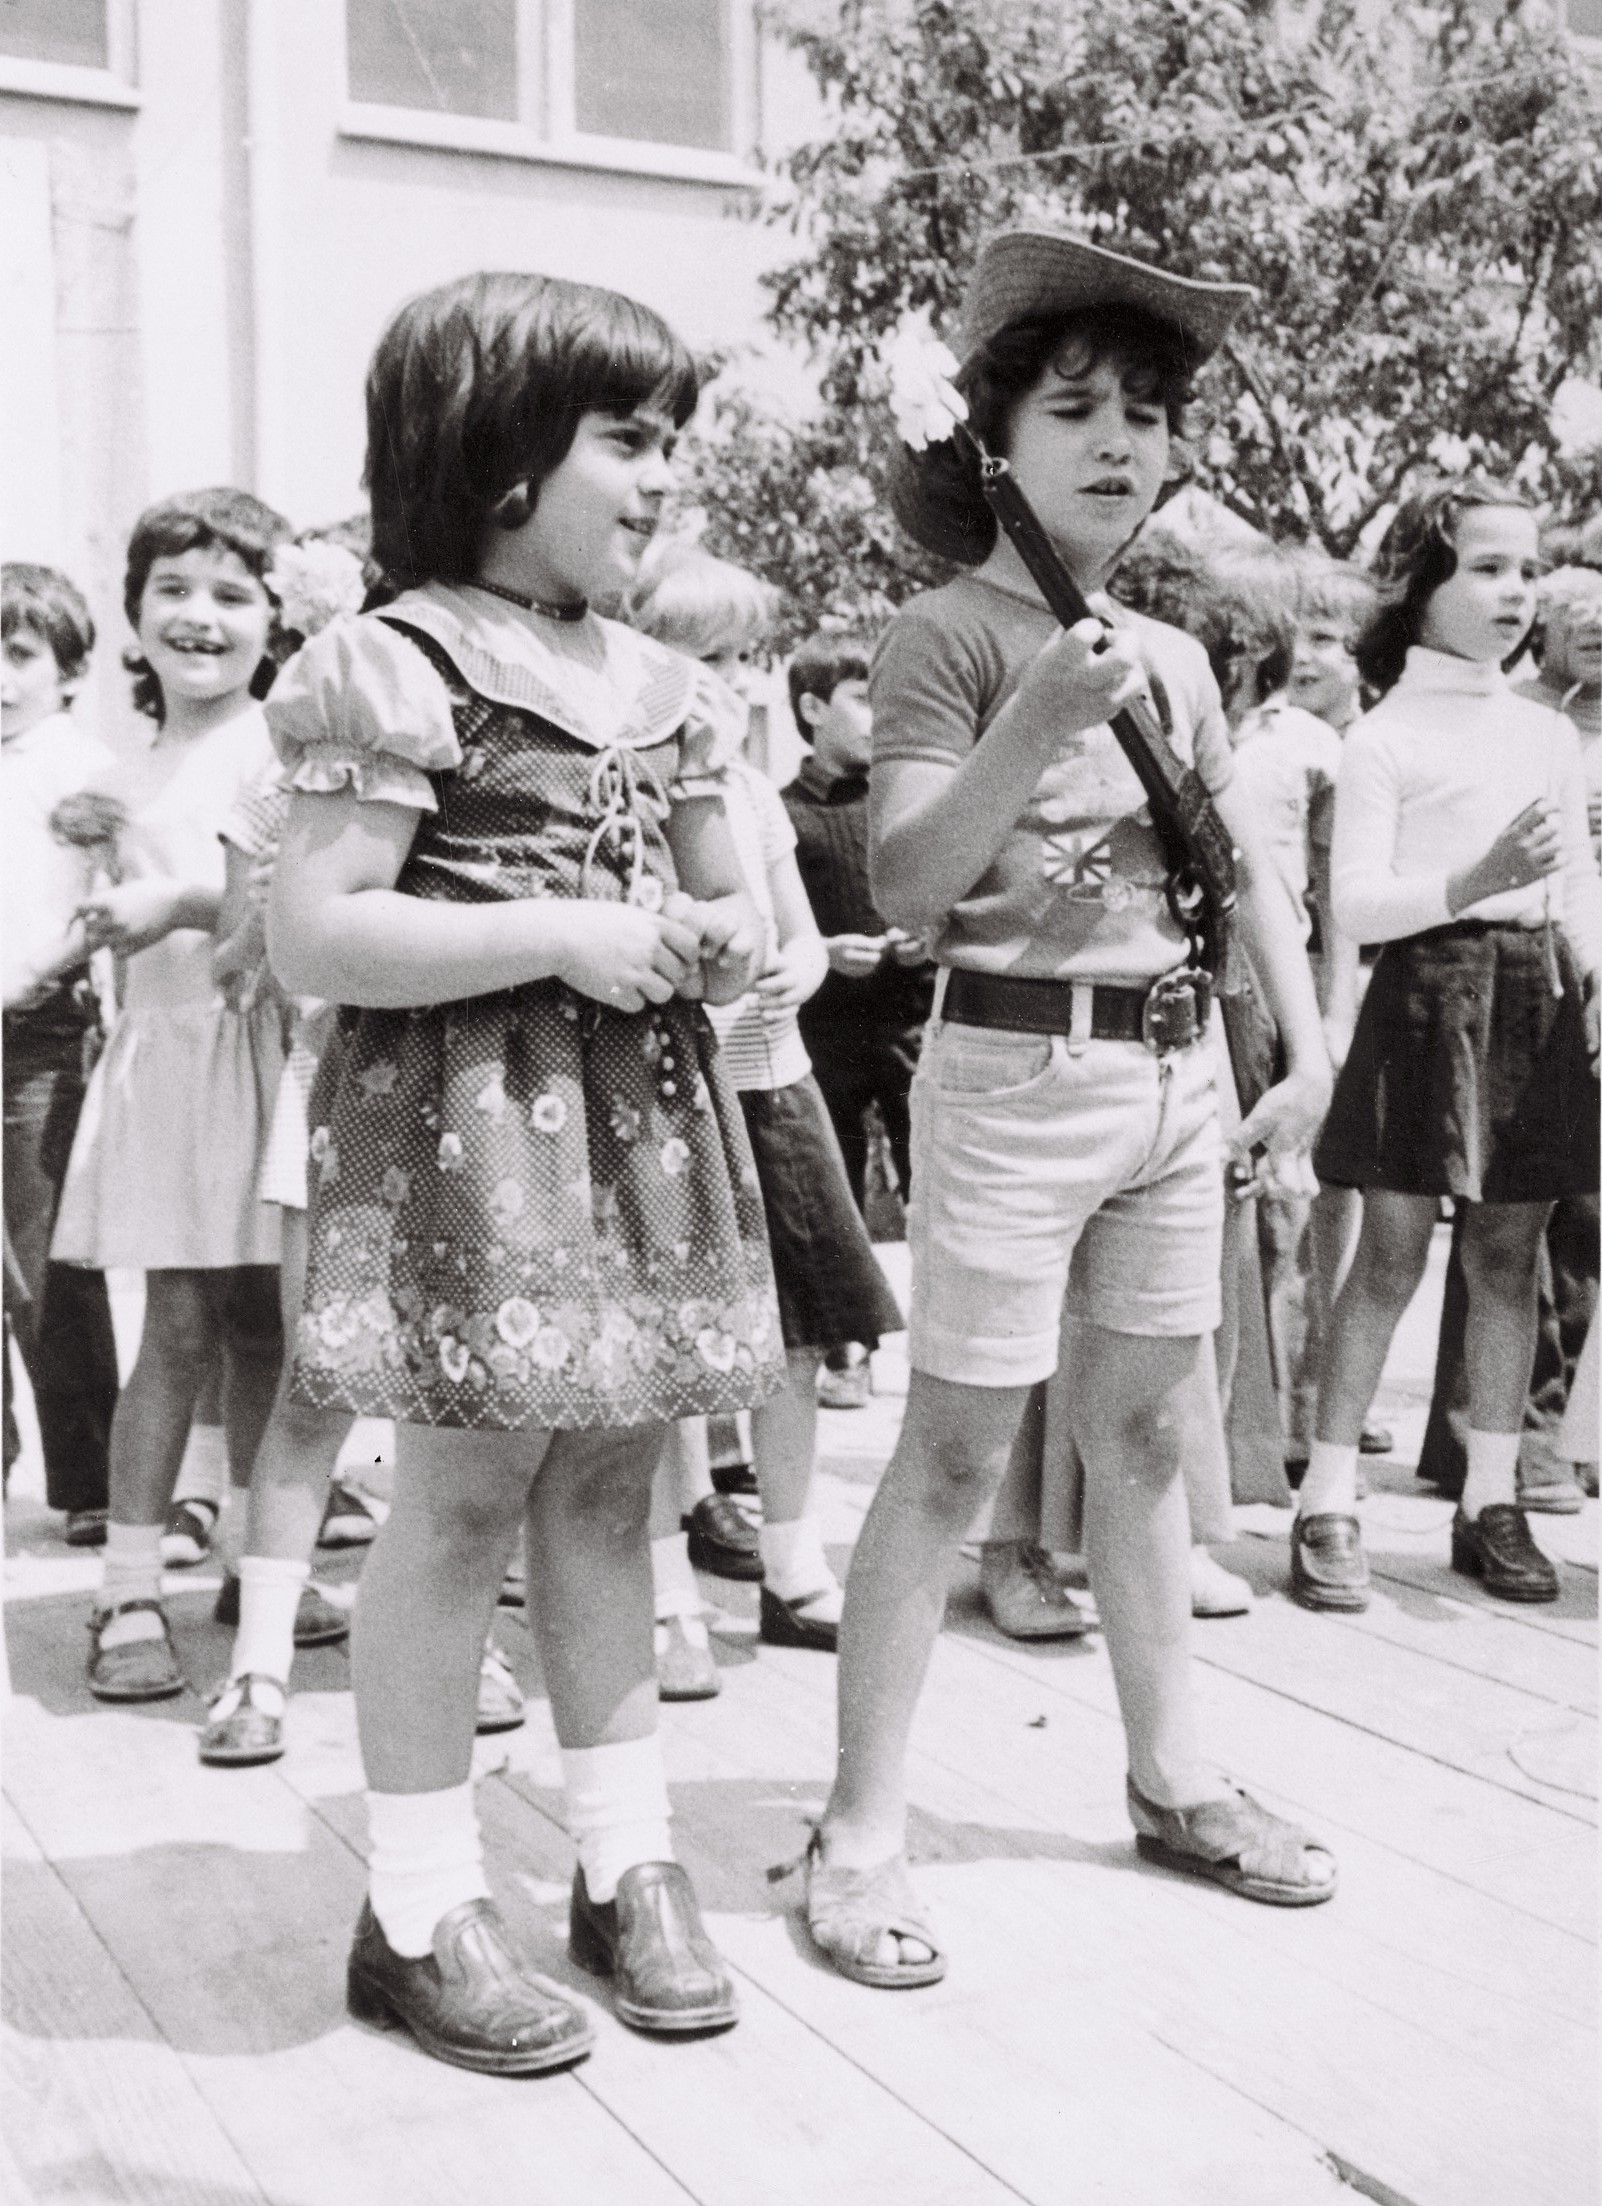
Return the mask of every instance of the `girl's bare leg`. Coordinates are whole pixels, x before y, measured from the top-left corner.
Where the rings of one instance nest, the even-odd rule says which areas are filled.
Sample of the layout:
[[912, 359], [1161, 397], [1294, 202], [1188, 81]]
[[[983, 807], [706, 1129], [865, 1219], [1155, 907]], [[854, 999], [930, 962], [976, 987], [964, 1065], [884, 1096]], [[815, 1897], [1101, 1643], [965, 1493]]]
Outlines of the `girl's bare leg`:
[[307, 1253], [306, 1213], [285, 1208], [282, 1212], [282, 1257], [279, 1275], [279, 1307], [285, 1347], [272, 1409], [253, 1464], [245, 1554], [300, 1563], [311, 1559], [334, 1468], [354, 1420], [350, 1412], [318, 1410], [288, 1400], [292, 1373], [293, 1345], [303, 1302]]
[[1469, 1377], [1471, 1430], [1515, 1435], [1521, 1431], [1535, 1350], [1538, 1319], [1537, 1286], [1540, 1252], [1552, 1205], [1532, 1204], [1477, 1204], [1469, 1207], [1463, 1232], [1462, 1257], [1469, 1292], [1464, 1351]]
[[1438, 1208], [1436, 1199], [1372, 1190], [1364, 1192], [1362, 1221], [1356, 1253], [1335, 1305], [1326, 1364], [1320, 1380], [1317, 1438], [1322, 1442], [1355, 1449], [1381, 1379], [1393, 1335], [1422, 1278]]
[[582, 1749], [640, 1740], [655, 1733], [657, 1705], [649, 1535], [652, 1478], [662, 1447], [661, 1427], [566, 1431], [551, 1438], [526, 1503], [530, 1623], [538, 1644], [558, 1738], [563, 1748]]
[[110, 1513], [113, 1523], [158, 1527], [165, 1521], [201, 1387], [219, 1346], [221, 1312], [215, 1286], [228, 1275], [186, 1270], [155, 1270], [146, 1274], [146, 1309], [138, 1356], [114, 1413], [110, 1454]]

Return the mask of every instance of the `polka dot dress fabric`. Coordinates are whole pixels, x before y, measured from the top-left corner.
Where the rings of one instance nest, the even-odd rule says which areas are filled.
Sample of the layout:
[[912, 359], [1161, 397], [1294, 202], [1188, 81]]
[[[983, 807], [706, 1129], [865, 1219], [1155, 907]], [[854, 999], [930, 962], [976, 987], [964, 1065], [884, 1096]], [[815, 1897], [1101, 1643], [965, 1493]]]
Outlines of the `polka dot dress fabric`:
[[[440, 1426], [501, 1429], [640, 1425], [751, 1405], [783, 1384], [783, 1352], [760, 1194], [741, 1113], [702, 1007], [679, 999], [632, 1016], [613, 1012], [555, 982], [451, 1006], [344, 1014], [342, 1042], [327, 1054], [311, 1108], [309, 1282], [296, 1347], [294, 1393], [301, 1402]], [[400, 886], [414, 894], [457, 898], [607, 891], [657, 908], [675, 880], [651, 789], [670, 789], [676, 761], [672, 742], [598, 775], [595, 752], [536, 717], [465, 693], [447, 663], [463, 766], [434, 778], [440, 810], [424, 815]], [[604, 824], [623, 802], [640, 818], [639, 827]]]

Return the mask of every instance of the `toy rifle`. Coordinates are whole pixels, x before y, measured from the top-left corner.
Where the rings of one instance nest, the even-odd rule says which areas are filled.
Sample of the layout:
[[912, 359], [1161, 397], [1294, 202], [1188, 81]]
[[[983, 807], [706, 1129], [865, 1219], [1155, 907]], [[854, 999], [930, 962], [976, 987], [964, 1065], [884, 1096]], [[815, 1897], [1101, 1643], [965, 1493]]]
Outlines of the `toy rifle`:
[[[1111, 730], [1141, 783], [1167, 865], [1165, 892], [1171, 914], [1189, 942], [1192, 963], [1206, 967], [1221, 982], [1225, 973], [1236, 901], [1236, 854], [1231, 837], [1199, 775], [1176, 754], [1152, 700], [1142, 695], [1112, 716]], [[1050, 610], [1066, 628], [1095, 615], [1004, 459], [991, 455], [961, 423], [955, 431], [978, 453], [984, 498], [1040, 589]]]

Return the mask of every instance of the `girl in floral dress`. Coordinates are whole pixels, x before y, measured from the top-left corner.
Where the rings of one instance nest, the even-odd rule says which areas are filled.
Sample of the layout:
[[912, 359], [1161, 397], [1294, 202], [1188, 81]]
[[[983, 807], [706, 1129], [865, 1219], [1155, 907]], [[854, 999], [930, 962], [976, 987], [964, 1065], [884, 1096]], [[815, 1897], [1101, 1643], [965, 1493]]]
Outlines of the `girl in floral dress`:
[[588, 610], [629, 583], [672, 480], [667, 455], [697, 395], [689, 355], [657, 316], [611, 293], [533, 276], [486, 276], [455, 282], [406, 306], [381, 341], [368, 381], [368, 479], [386, 603], [315, 638], [282, 683], [271, 724], [294, 791], [269, 910], [269, 946], [282, 984], [345, 1004], [345, 1037], [313, 1099], [308, 1279], [295, 1356], [300, 1400], [400, 1420], [394, 1504], [361, 1581], [352, 1656], [372, 1834], [371, 1883], [347, 1979], [354, 2013], [403, 2020], [434, 2055], [498, 2073], [571, 2064], [592, 2042], [583, 2011], [521, 1960], [486, 1895], [469, 1776], [479, 1658], [509, 1552], [525, 1519], [531, 1613], [552, 1703], [579, 1860], [570, 1918], [574, 1959], [612, 1978], [622, 2019], [664, 2033], [733, 2022], [733, 1991], [672, 1852], [656, 1727], [647, 1507], [664, 1423], [753, 1404], [782, 1382], [782, 1350], [759, 1196], [742, 1122], [697, 996], [737, 996], [761, 947], [712, 778], [718, 693], [695, 665]]

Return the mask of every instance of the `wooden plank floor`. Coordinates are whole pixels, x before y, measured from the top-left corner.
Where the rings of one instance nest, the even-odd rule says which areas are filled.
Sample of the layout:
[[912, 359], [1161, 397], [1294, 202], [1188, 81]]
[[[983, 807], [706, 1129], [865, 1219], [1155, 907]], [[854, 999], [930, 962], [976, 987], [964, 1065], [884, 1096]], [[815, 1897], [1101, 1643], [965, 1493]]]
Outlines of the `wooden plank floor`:
[[[854, 1988], [820, 1965], [795, 1917], [796, 1885], [765, 1873], [798, 1854], [833, 1762], [832, 1662], [757, 1648], [749, 1589], [717, 1587], [721, 1699], [663, 1712], [679, 1843], [742, 1991], [741, 2027], [715, 2042], [663, 2045], [619, 2028], [561, 1942], [571, 1853], [561, 1826], [557, 1752], [528, 1635], [506, 1614], [497, 1629], [531, 1697], [526, 1728], [477, 1750], [492, 1882], [531, 1954], [601, 2010], [597, 2053], [572, 2075], [520, 2084], [465, 2075], [344, 2017], [342, 1960], [362, 1889], [363, 1804], [345, 1657], [335, 1649], [302, 1658], [286, 1760], [263, 1771], [206, 1772], [193, 1753], [200, 1694], [144, 1710], [103, 1709], [81, 1684], [84, 1602], [97, 1566], [61, 1548], [25, 1457], [7, 1507], [3, 1928], [5, 2064], [0, 2200], [103, 2206], [423, 2206], [488, 2197], [509, 2206], [801, 2206], [825, 2198], [852, 2206], [1300, 2206], [1361, 2196], [1404, 2206], [1586, 2206], [1596, 2198], [1596, 1512], [1536, 1527], [1563, 1566], [1563, 1601], [1525, 1614], [1449, 1573], [1446, 1507], [1413, 1484], [1438, 1297], [1437, 1262], [1394, 1350], [1383, 1401], [1400, 1441], [1365, 1507], [1377, 1595], [1363, 1618], [1312, 1618], [1284, 1599], [1286, 1517], [1247, 1509], [1230, 1559], [1259, 1589], [1250, 1616], [1196, 1627], [1202, 1705], [1218, 1756], [1263, 1795], [1328, 1837], [1342, 1864], [1336, 1903], [1301, 1914], [1262, 1909], [1139, 1864], [1122, 1807], [1123, 1741], [1100, 1641], [1032, 1650], [1000, 1639], [979, 1616], [970, 1566], [957, 1587], [914, 1740], [913, 1856], [953, 1959], [942, 1987], [898, 1998]], [[826, 1535], [843, 1563], [896, 1428], [905, 1375], [890, 1344], [867, 1411], [824, 1417]], [[170, 1580], [181, 1659], [200, 1692], [223, 1671], [227, 1636], [209, 1620], [215, 1577]]]

